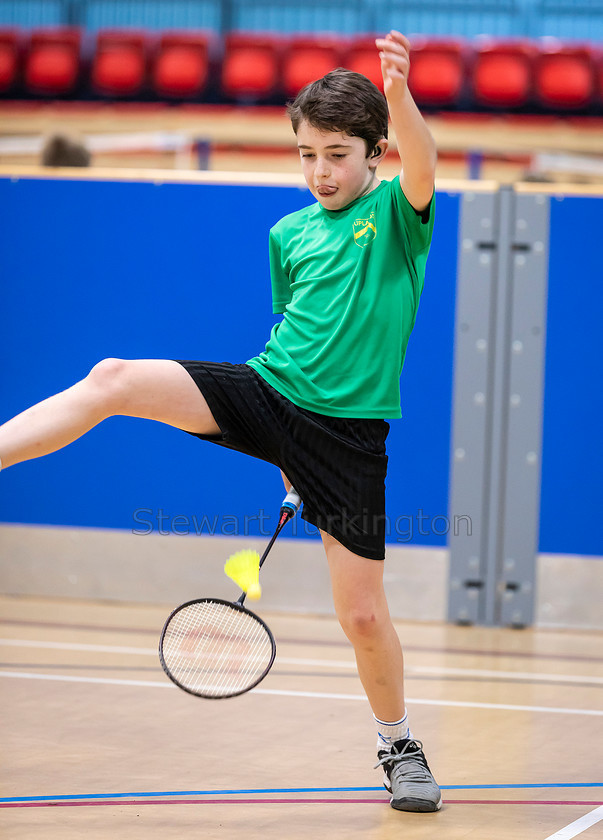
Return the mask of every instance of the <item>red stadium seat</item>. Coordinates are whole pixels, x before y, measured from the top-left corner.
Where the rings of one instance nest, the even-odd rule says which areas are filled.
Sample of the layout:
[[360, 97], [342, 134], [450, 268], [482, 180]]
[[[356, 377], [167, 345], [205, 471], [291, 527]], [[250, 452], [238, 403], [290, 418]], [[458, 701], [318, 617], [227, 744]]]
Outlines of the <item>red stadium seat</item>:
[[466, 48], [460, 40], [429, 40], [425, 38], [416, 38], [412, 41], [411, 52], [411, 66], [409, 78], [409, 86], [413, 96], [419, 105], [452, 106], [458, 104], [464, 88], [466, 73]]
[[222, 66], [221, 81], [222, 92], [227, 96], [239, 100], [261, 101], [271, 97], [278, 90], [281, 58], [283, 45], [281, 39], [273, 35], [232, 33], [225, 38], [225, 49]]
[[35, 94], [62, 95], [72, 93], [77, 83], [80, 70], [81, 31], [76, 28], [67, 27], [54, 29], [39, 29], [32, 32], [25, 67], [25, 83], [28, 91]]
[[194, 97], [200, 95], [207, 85], [209, 77], [209, 56], [210, 34], [202, 32], [185, 32], [183, 33], [166, 33], [161, 37], [155, 59], [152, 74], [154, 91], [161, 97]]
[[96, 41], [96, 48], [92, 66], [91, 80], [93, 89], [104, 96], [133, 96], [141, 92], [146, 81], [148, 54], [148, 41], [146, 33], [126, 30], [105, 30], [98, 33]]
[[376, 36], [364, 36], [354, 40], [345, 53], [343, 60], [343, 64], [346, 68], [364, 75], [370, 79], [379, 89], [383, 91], [383, 79], [381, 71], [381, 63], [375, 43]]
[[344, 54], [344, 42], [339, 39], [315, 36], [311, 37], [301, 36], [292, 38], [287, 47], [283, 67], [283, 85], [285, 94], [289, 97], [295, 96], [306, 84], [321, 77], [330, 71], [342, 65]]
[[524, 41], [503, 41], [490, 40], [476, 43], [471, 75], [471, 80], [475, 101], [481, 105], [505, 108], [520, 107], [528, 103], [532, 95], [533, 65], [536, 51], [534, 45]]
[[0, 93], [5, 93], [10, 91], [17, 83], [19, 71], [20, 47], [20, 36], [18, 31], [14, 29], [0, 29]]
[[595, 68], [592, 54], [587, 47], [576, 45], [571, 46], [548, 40], [543, 42], [535, 63], [535, 92], [538, 102], [545, 107], [562, 110], [580, 109], [588, 106], [593, 102], [595, 94]]

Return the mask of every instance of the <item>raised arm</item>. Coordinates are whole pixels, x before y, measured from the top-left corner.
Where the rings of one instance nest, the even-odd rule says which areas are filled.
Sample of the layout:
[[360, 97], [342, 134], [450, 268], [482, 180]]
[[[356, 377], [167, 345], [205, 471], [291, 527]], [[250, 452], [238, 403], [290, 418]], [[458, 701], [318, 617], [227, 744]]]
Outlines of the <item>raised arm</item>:
[[410, 44], [407, 38], [399, 32], [393, 30], [383, 39], [377, 39], [376, 43], [381, 61], [385, 95], [387, 99], [391, 120], [395, 131], [401, 166], [400, 180], [403, 191], [410, 204], [418, 211], [425, 210], [433, 195], [437, 154], [434, 140], [408, 88], [408, 79], [410, 64], [409, 54]]

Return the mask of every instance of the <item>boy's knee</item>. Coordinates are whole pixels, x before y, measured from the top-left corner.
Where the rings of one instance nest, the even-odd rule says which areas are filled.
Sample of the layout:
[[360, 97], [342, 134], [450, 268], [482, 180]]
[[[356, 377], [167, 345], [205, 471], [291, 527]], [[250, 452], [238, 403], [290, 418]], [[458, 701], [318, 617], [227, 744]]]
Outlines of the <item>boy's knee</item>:
[[86, 382], [102, 395], [103, 400], [113, 403], [117, 403], [124, 392], [127, 372], [128, 362], [124, 360], [115, 358], [106, 358], [95, 365], [91, 370], [86, 379]]
[[371, 640], [379, 631], [379, 618], [377, 611], [367, 606], [353, 609], [346, 611], [346, 613], [339, 616], [340, 623], [345, 633], [351, 641]]

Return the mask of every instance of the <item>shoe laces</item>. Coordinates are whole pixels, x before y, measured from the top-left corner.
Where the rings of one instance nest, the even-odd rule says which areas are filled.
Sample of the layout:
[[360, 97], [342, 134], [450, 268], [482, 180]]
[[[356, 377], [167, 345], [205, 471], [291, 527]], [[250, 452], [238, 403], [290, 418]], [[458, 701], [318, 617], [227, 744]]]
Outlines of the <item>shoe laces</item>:
[[379, 760], [374, 769], [383, 765], [391, 780], [403, 774], [405, 780], [421, 782], [430, 776], [428, 766], [422, 750], [423, 744], [419, 741], [407, 740], [393, 744], [391, 752], [379, 753]]

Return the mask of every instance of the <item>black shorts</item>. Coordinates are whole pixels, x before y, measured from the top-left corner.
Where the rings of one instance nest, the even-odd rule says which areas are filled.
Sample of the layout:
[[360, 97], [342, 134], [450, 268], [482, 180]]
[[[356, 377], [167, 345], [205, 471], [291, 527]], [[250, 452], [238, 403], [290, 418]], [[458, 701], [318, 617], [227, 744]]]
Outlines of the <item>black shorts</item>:
[[385, 555], [385, 480], [387, 469], [386, 440], [390, 426], [385, 420], [330, 417], [300, 408], [269, 385], [256, 371], [246, 364], [215, 363], [202, 361], [177, 360], [189, 373], [203, 394], [222, 433], [217, 436], [194, 434], [199, 438], [264, 460], [282, 469], [301, 497], [304, 504], [301, 518], [330, 534], [355, 554], [375, 560], [383, 560]]

